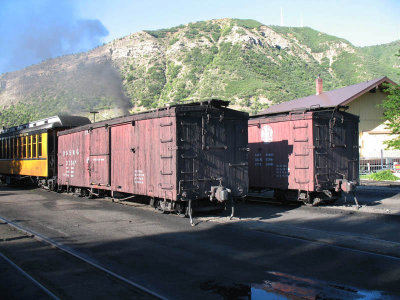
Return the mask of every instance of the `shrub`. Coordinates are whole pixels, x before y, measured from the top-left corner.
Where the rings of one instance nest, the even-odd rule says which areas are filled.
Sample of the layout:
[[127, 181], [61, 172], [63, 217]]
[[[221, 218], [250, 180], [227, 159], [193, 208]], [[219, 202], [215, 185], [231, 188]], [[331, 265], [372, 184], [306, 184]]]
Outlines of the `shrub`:
[[393, 175], [391, 171], [389, 170], [384, 170], [386, 171], [381, 171], [367, 175], [364, 178], [372, 180], [380, 181], [385, 180], [395, 181], [400, 179], [397, 176]]

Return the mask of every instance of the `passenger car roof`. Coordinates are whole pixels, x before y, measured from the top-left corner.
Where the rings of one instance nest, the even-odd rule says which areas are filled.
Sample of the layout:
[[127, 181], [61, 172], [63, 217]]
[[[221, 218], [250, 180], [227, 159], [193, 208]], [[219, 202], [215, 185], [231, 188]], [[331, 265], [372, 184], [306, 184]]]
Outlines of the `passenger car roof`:
[[7, 136], [41, 130], [56, 128], [70, 128], [83, 125], [91, 123], [89, 119], [85, 117], [77, 116], [62, 115], [58, 116], [54, 116], [31, 122], [8, 128], [3, 128], [0, 132], [0, 136]]

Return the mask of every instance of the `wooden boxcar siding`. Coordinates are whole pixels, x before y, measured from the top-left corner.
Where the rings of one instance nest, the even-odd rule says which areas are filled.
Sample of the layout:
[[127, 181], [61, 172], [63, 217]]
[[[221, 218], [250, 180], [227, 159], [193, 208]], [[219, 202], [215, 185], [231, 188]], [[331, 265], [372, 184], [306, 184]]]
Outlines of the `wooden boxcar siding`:
[[235, 197], [246, 195], [248, 189], [247, 142], [247, 118], [234, 112], [223, 109], [210, 109], [207, 111], [190, 111], [179, 114], [178, 118], [178, 184], [179, 194], [188, 198], [202, 198], [206, 197], [212, 186], [218, 186], [221, 182], [221, 185], [232, 190], [232, 195]]
[[249, 144], [250, 148], [249, 161], [249, 181], [250, 187], [257, 188], [297, 189], [314, 191], [313, 144], [313, 136], [312, 115], [309, 113], [304, 115], [287, 115], [279, 117], [268, 117], [253, 119], [249, 120]]
[[315, 153], [315, 175], [317, 190], [321, 191], [325, 189], [332, 189], [336, 179], [340, 179], [344, 178], [351, 181], [359, 181], [359, 154], [358, 123], [358, 117], [344, 112], [322, 112], [320, 113], [315, 113], [313, 122]]
[[174, 117], [157, 118], [141, 120], [75, 132], [59, 136], [59, 184], [82, 187], [94, 187], [141, 195], [145, 195], [176, 200], [176, 126]]
[[106, 126], [90, 130], [88, 135], [89, 149], [88, 162], [89, 180], [91, 185], [106, 186], [110, 186], [111, 182], [110, 165], [111, 161], [110, 154], [110, 127]]
[[89, 131], [79, 131], [71, 134], [59, 136], [58, 139], [58, 184], [63, 185], [82, 186], [86, 187], [90, 185], [89, 174]]
[[135, 127], [130, 124], [123, 124], [119, 126], [115, 126], [111, 128], [111, 141], [112, 149], [111, 172], [111, 186], [116, 190], [127, 191], [133, 189], [134, 167], [135, 157], [133, 151], [136, 151], [135, 147], [135, 140], [134, 131]]
[[359, 159], [358, 148], [358, 117], [347, 113], [330, 110], [328, 111], [317, 111], [298, 114], [288, 114], [276, 116], [267, 116], [250, 119], [249, 124], [249, 143], [250, 147], [249, 172], [250, 187], [257, 188], [271, 188], [316, 191], [330, 190], [334, 189], [336, 179], [346, 179], [352, 181], [359, 181], [358, 164]]
[[176, 200], [176, 126], [175, 117], [164, 117], [158, 118], [135, 121], [133, 126], [132, 123], [111, 127], [111, 142], [112, 178], [111, 189], [117, 191], [141, 195], [145, 195]]

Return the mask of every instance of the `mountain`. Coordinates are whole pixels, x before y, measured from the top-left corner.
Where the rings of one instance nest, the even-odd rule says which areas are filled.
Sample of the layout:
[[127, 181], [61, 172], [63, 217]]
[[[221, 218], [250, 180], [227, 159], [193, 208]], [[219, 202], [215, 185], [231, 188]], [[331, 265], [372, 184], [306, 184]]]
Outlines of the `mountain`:
[[88, 52], [64, 56], [48, 60], [21, 70], [0, 75], [0, 124], [7, 126], [62, 113], [87, 114], [93, 110], [99, 110], [102, 119], [179, 102], [215, 98], [231, 101], [233, 107], [251, 112], [256, 112], [272, 104], [314, 94], [314, 78], [319, 75], [324, 79], [324, 90], [331, 90], [384, 75], [400, 83], [399, 67], [400, 61], [395, 55], [400, 48], [400, 41], [387, 44], [367, 47], [356, 47], [346, 40], [319, 32], [307, 27], [292, 27], [266, 26], [254, 20], [220, 19], [193, 23], [155, 31], [141, 31], [100, 46]]

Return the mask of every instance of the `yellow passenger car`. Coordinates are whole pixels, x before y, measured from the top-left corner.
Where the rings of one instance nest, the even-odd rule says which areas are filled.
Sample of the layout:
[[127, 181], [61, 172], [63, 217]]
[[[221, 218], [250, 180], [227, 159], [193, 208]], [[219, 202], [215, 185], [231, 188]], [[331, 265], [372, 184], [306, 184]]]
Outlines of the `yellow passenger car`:
[[57, 173], [57, 132], [63, 130], [90, 123], [88, 118], [77, 116], [55, 116], [48, 118], [1, 130], [0, 133], [0, 172], [2, 179], [9, 183], [17, 181], [26, 181], [37, 182], [43, 185], [47, 185], [49, 180], [53, 183]]

